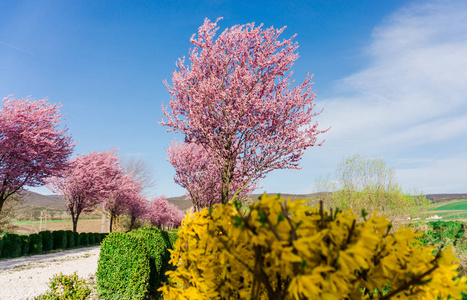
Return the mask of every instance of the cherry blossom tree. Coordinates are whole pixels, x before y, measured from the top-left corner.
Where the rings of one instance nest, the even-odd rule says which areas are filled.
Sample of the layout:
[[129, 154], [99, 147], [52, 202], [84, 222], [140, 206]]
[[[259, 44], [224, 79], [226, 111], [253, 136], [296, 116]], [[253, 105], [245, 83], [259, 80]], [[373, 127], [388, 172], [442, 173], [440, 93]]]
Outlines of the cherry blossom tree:
[[69, 169], [65, 172], [63, 177], [53, 177], [48, 180], [47, 187], [57, 194], [61, 195], [67, 202], [67, 207], [68, 211], [72, 217], [73, 227], [73, 231], [77, 231], [77, 225], [80, 215], [85, 212], [91, 212], [104, 198], [109, 197], [115, 188], [115, 184], [108, 178], [115, 178], [122, 171], [119, 167], [119, 161], [114, 149], [104, 152], [94, 152], [84, 155], [79, 155], [69, 161]]
[[102, 198], [101, 203], [103, 207], [109, 214], [110, 222], [109, 232], [112, 232], [114, 222], [116, 217], [126, 212], [132, 204], [131, 202], [136, 200], [136, 198], [140, 196], [142, 188], [141, 184], [133, 178], [132, 174], [125, 174], [121, 168], [116, 171], [114, 176], [110, 176], [105, 179], [106, 183], [106, 186], [110, 187]]
[[168, 226], [180, 226], [181, 221], [184, 217], [184, 212], [181, 211], [176, 207], [168, 202], [165, 196], [159, 196], [151, 200], [148, 206], [147, 219], [154, 225], [161, 229], [163, 225]]
[[[174, 178], [176, 183], [187, 189], [188, 198], [192, 201], [195, 211], [199, 211], [205, 207], [209, 207], [217, 203], [221, 203], [222, 180], [220, 171], [209, 154], [203, 147], [193, 143], [178, 143], [172, 142], [172, 144], [167, 150], [169, 157], [167, 160], [172, 164], [175, 169], [176, 173]], [[249, 195], [253, 192], [256, 187], [256, 181], [251, 181], [247, 183], [247, 179], [242, 176], [239, 171], [242, 168], [236, 167], [232, 182], [232, 188], [230, 196], [232, 196], [232, 192], [244, 186], [238, 197], [239, 201], [245, 201], [249, 199]]]
[[46, 179], [51, 176], [58, 176], [66, 170], [68, 157], [73, 153], [74, 145], [66, 128], [58, 128], [61, 121], [61, 115], [59, 111], [60, 105], [49, 103], [45, 100], [3, 98], [3, 107], [0, 113], [0, 213], [6, 200], [14, 194], [22, 190], [24, 186], [40, 186], [44, 184]]
[[316, 145], [317, 135], [326, 131], [318, 129], [318, 124], [312, 122], [317, 113], [313, 112], [315, 94], [312, 90], [312, 76], [307, 75], [302, 84], [293, 86], [292, 72], [288, 72], [298, 57], [296, 50], [298, 46], [291, 38], [280, 41], [279, 37], [286, 27], [280, 29], [256, 27], [254, 23], [243, 25], [237, 25], [225, 30], [215, 40], [218, 19], [215, 23], [207, 19], [198, 30], [198, 37], [195, 33], [190, 40], [194, 46], [189, 53], [190, 64], [186, 65], [184, 59], [180, 59], [177, 64], [177, 69], [172, 75], [172, 86], [165, 82], [167, 88], [172, 97], [168, 107], [161, 106], [167, 121], [163, 120], [159, 123], [172, 128], [168, 130], [185, 134], [185, 142], [200, 145], [207, 151], [221, 174], [221, 202], [225, 203], [240, 192], [244, 187], [233, 188], [232, 183], [237, 171], [247, 182], [264, 177], [266, 173], [276, 169], [299, 169], [298, 163], [306, 148]]
[[149, 202], [147, 201], [145, 197], [140, 194], [138, 195], [133, 195], [127, 203], [127, 210], [126, 212], [130, 218], [130, 223], [129, 228], [130, 232], [134, 227], [136, 223], [136, 220], [145, 218], [147, 214]]

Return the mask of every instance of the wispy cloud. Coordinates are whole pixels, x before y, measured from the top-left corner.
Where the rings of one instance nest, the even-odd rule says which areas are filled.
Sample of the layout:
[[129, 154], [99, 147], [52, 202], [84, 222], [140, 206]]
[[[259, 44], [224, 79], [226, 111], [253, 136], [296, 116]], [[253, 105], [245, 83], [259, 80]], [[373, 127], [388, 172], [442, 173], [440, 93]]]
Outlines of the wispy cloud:
[[24, 53], [31, 53], [27, 51], [19, 48], [13, 45], [2, 42], [0, 42], [0, 45], [4, 45], [5, 46], [16, 50]]
[[[463, 155], [467, 142], [467, 21], [467, 1], [436, 1], [420, 4], [419, 2], [401, 9], [390, 16], [374, 29], [369, 47], [363, 52], [369, 59], [368, 65], [356, 73], [337, 81], [335, 86], [336, 96], [329, 99], [320, 99], [325, 111], [319, 118], [324, 127], [332, 125], [332, 130], [327, 133], [325, 147], [327, 151], [310, 152], [310, 157], [318, 155], [334, 166], [342, 157], [351, 155], [357, 152], [382, 157], [398, 169], [399, 180], [403, 185], [418, 188], [428, 192], [467, 192], [467, 156]], [[418, 168], [411, 168], [407, 162], [415, 160], [418, 156], [421, 160]]]

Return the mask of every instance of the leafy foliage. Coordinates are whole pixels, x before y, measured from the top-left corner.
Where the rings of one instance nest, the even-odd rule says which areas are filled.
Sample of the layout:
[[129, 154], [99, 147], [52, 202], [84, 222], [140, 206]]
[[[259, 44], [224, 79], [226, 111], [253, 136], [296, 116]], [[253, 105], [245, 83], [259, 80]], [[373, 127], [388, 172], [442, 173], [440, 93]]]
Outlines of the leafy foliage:
[[6, 233], [2, 238], [2, 243], [3, 245], [1, 255], [2, 253], [2, 257], [7, 258], [14, 258], [20, 256], [21, 254], [22, 241], [21, 240], [20, 235], [12, 233]]
[[84, 300], [90, 295], [92, 291], [87, 285], [85, 280], [80, 278], [76, 273], [69, 275], [65, 275], [61, 273], [58, 275], [54, 275], [49, 284], [49, 291], [35, 298], [37, 300]]
[[53, 235], [51, 231], [42, 231], [38, 233], [41, 237], [42, 235], [42, 250], [45, 251], [49, 251], [53, 249]]
[[44, 245], [43, 239], [43, 235], [37, 234], [33, 234], [29, 235], [29, 240], [30, 244], [29, 245], [29, 254], [37, 254], [41, 253], [44, 249], [43, 245]]
[[66, 249], [67, 247], [67, 242], [68, 240], [67, 235], [67, 231], [61, 230], [57, 230], [59, 231], [54, 231], [52, 232], [53, 238], [53, 249]]
[[306, 200], [292, 200], [263, 196], [259, 201], [251, 205], [248, 213], [244, 214], [239, 210], [240, 204], [231, 202], [226, 205], [218, 205], [187, 216], [184, 220], [170, 261], [178, 269], [167, 272], [170, 282], [160, 289], [165, 299], [396, 299], [447, 299], [460, 299], [460, 294], [466, 287], [467, 277], [456, 278], [456, 260], [450, 248], [433, 255], [434, 247], [422, 247], [416, 238], [421, 236], [409, 228], [400, 228], [391, 234], [391, 223], [384, 217], [379, 217], [374, 214], [361, 223], [351, 211], [325, 211], [322, 206], [313, 208], [305, 204]]
[[108, 299], [145, 299], [148, 293], [150, 273], [149, 254], [146, 244], [143, 238], [139, 236], [116, 231], [108, 236], [102, 241], [97, 273], [96, 272], [99, 298]]

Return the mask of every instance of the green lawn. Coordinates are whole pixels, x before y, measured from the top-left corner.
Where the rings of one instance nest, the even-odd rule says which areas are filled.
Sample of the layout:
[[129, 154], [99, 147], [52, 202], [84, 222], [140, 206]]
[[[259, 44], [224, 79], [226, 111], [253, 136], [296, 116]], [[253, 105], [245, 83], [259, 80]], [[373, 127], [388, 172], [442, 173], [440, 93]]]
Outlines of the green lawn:
[[[40, 223], [40, 221], [13, 221], [14, 224], [21, 225], [39, 225]], [[70, 222], [73, 220], [47, 220], [47, 223], [57, 223]], [[78, 221], [85, 220], [94, 220], [92, 219], [81, 219]], [[45, 223], [44, 219], [42, 222]]]
[[463, 200], [454, 202], [448, 204], [433, 208], [430, 210], [467, 210], [467, 200]]

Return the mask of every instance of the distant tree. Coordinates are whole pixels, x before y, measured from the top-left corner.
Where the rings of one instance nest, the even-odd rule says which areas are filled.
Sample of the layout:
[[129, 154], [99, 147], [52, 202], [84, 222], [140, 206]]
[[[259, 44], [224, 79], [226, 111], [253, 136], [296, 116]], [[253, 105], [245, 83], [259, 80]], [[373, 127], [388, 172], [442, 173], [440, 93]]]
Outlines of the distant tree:
[[146, 217], [149, 203], [144, 196], [140, 195], [136, 195], [136, 197], [132, 197], [129, 202], [128, 200], [127, 207], [127, 213], [130, 218], [129, 229], [130, 231], [135, 228], [136, 222], [138, 219], [142, 219]]
[[131, 157], [121, 159], [121, 166], [124, 172], [124, 173], [132, 175], [134, 179], [140, 183], [142, 188], [143, 192], [147, 191], [155, 186], [155, 182], [153, 169], [146, 161], [140, 158], [136, 158], [135, 156], [129, 156]]
[[116, 185], [109, 179], [117, 176], [121, 171], [117, 154], [113, 149], [106, 152], [94, 152], [84, 155], [78, 155], [69, 162], [69, 169], [65, 172], [63, 177], [53, 177], [48, 180], [47, 187], [51, 189], [54, 193], [61, 195], [67, 202], [67, 207], [68, 211], [72, 217], [73, 227], [73, 231], [77, 231], [77, 225], [80, 215], [84, 212], [90, 212], [105, 198], [111, 195]]
[[264, 177], [266, 173], [276, 169], [299, 169], [298, 163], [306, 148], [316, 145], [317, 135], [324, 132], [317, 129], [318, 124], [312, 122], [317, 113], [313, 112], [315, 95], [312, 91], [312, 76], [307, 76], [302, 84], [292, 88], [291, 73], [286, 74], [299, 56], [295, 51], [299, 46], [290, 39], [281, 41], [277, 39], [286, 27], [280, 29], [255, 27], [253, 23], [233, 27], [222, 32], [216, 40], [217, 23], [206, 19], [199, 29], [197, 39], [194, 34], [190, 41], [194, 46], [189, 53], [190, 65], [186, 66], [183, 58], [176, 63], [178, 68], [172, 75], [172, 87], [165, 83], [171, 95], [170, 108], [161, 107], [168, 121], [163, 120], [159, 123], [172, 128], [167, 131], [182, 132], [185, 136], [185, 142], [200, 145], [207, 151], [220, 173], [222, 185], [221, 192], [221, 202], [225, 203], [240, 193], [245, 186], [231, 187], [236, 173], [246, 179], [245, 183]]
[[322, 180], [316, 184], [321, 193], [315, 194], [316, 200], [323, 200], [326, 205], [331, 208], [348, 209], [358, 212], [363, 209], [369, 213], [377, 210], [380, 214], [388, 216], [389, 220], [400, 219], [413, 218], [422, 214], [427, 210], [430, 203], [424, 196], [419, 193], [408, 193], [404, 192], [396, 181], [395, 176], [395, 172], [393, 168], [388, 168], [383, 160], [378, 158], [369, 158], [362, 155], [353, 155], [342, 160], [335, 170], [334, 176], [328, 176], [326, 180]]
[[[189, 144], [172, 142], [172, 145], [167, 150], [169, 157], [167, 160], [172, 164], [175, 169], [176, 173], [174, 178], [176, 183], [187, 189], [188, 198], [191, 200], [196, 211], [200, 211], [203, 207], [209, 207], [217, 203], [221, 203], [222, 185], [222, 179], [220, 171], [206, 150], [202, 147], [193, 143]], [[240, 174], [240, 168], [235, 168], [235, 174], [232, 179], [231, 185], [232, 187], [230, 197], [240, 188], [243, 188], [237, 198], [241, 201], [245, 201], [249, 199], [249, 195], [253, 192], [256, 187], [256, 181], [249, 181]]]
[[147, 217], [151, 223], [161, 229], [164, 226], [179, 226], [185, 214], [172, 204], [168, 202], [165, 196], [159, 196], [161, 197], [156, 197], [151, 200], [148, 207]]
[[45, 99], [41, 100], [3, 98], [3, 107], [0, 113], [0, 213], [6, 200], [26, 186], [42, 186], [48, 177], [61, 175], [67, 169], [67, 161], [73, 150], [74, 146], [66, 128], [58, 129], [61, 117], [59, 110], [61, 106], [57, 104], [49, 104]]
[[100, 200], [104, 210], [109, 214], [110, 223], [109, 232], [112, 232], [114, 222], [116, 217], [128, 211], [129, 208], [133, 205], [132, 201], [137, 201], [137, 198], [141, 196], [141, 184], [133, 178], [132, 174], [125, 174], [121, 168], [112, 176], [107, 177], [104, 181], [108, 189], [105, 194]]

